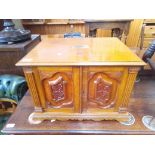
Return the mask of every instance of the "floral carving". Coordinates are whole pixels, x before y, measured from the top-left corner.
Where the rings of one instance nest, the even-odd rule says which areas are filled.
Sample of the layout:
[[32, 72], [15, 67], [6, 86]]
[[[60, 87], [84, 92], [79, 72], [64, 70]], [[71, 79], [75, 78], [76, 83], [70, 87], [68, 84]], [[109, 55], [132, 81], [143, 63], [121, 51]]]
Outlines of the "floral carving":
[[112, 108], [116, 102], [117, 97], [118, 85], [118, 80], [115, 79], [110, 76], [110, 75], [112, 75], [114, 75], [110, 73], [110, 74], [98, 72], [94, 74], [93, 73], [93, 77], [92, 74], [89, 74], [90, 76], [88, 83], [88, 98], [89, 104], [87, 105], [91, 108], [101, 108], [105, 109]]
[[103, 80], [101, 76], [99, 76], [96, 80], [95, 82], [94, 80], [95, 86], [95, 99], [100, 102], [105, 103], [110, 99], [111, 88], [111, 84]]
[[[45, 75], [47, 75], [47, 78], [45, 76], [45, 78], [42, 82], [44, 90], [45, 98], [46, 102], [48, 107], [57, 108], [61, 108], [65, 106], [66, 107], [71, 107], [73, 104], [73, 84], [72, 77], [70, 77], [70, 74], [62, 72], [57, 72], [53, 74], [53, 72], [46, 72]], [[48, 75], [52, 74], [53, 75], [49, 76]], [[49, 74], [46, 74], [47, 73]]]
[[65, 82], [62, 77], [59, 76], [58, 79], [57, 79], [53, 81], [49, 81], [49, 85], [51, 86], [52, 96], [53, 94], [53, 100], [57, 102], [58, 101], [60, 101], [64, 99], [65, 98], [65, 94], [64, 89], [65, 85], [64, 87]]

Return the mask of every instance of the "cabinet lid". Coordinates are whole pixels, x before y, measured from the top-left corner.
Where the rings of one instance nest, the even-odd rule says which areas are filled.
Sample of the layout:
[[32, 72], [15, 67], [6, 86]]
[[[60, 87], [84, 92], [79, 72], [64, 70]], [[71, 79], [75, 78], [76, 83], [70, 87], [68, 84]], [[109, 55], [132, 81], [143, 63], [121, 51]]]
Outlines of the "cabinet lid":
[[146, 64], [135, 54], [125, 45], [118, 39], [116, 38], [62, 38], [52, 38], [49, 36], [42, 36], [42, 41], [34, 48], [24, 57], [15, 65], [20, 66], [92, 66], [90, 65], [97, 66], [112, 66], [114, 65], [119, 66], [142, 66]]

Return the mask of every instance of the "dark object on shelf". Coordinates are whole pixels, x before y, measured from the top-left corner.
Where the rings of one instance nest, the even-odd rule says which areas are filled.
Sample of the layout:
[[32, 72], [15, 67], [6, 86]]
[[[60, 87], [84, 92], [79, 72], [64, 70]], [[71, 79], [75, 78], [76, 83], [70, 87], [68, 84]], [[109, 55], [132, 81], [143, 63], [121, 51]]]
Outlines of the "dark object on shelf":
[[0, 44], [7, 44], [20, 42], [28, 40], [31, 38], [31, 32], [28, 30], [21, 29], [17, 29], [13, 26], [15, 26], [11, 19], [5, 19], [4, 22], [3, 26], [4, 28], [0, 33]]
[[[155, 40], [153, 40], [153, 41], [144, 54], [142, 59], [147, 63], [148, 63], [153, 71], [154, 73], [155, 71], [155, 61], [154, 63], [151, 59], [155, 52]], [[149, 129], [155, 131], [155, 115], [151, 116], [149, 115], [145, 115], [144, 117], [143, 115], [142, 121], [145, 126]], [[152, 111], [152, 113], [155, 113], [155, 111]]]
[[22, 42], [14, 44], [8, 45], [10, 44], [4, 44], [0, 45], [0, 75], [3, 74], [10, 74], [21, 75], [23, 76], [24, 74], [22, 68], [14, 65], [24, 56], [35, 46], [41, 41], [41, 39], [40, 35], [31, 35], [31, 39], [24, 42]]
[[11, 111], [12, 113], [15, 109], [17, 105], [22, 98], [26, 92], [28, 88], [27, 85], [25, 78], [21, 76], [5, 74], [6, 75], [0, 75], [0, 100], [1, 108], [5, 114], [5, 111], [8, 112], [6, 106], [5, 108], [5, 104], [7, 104], [7, 102], [10, 102], [12, 106], [13, 110]]

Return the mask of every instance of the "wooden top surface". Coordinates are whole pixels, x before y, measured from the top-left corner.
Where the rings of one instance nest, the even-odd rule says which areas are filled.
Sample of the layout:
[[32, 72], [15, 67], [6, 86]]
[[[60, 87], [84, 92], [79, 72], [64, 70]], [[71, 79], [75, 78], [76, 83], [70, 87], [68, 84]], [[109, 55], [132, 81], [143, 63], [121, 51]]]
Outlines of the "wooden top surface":
[[[135, 118], [135, 124], [128, 126], [121, 125], [119, 122], [115, 121], [60, 121], [56, 121], [52, 123], [49, 121], [45, 121], [40, 124], [36, 125], [30, 125], [28, 122], [28, 116], [32, 113], [33, 109], [32, 100], [31, 96], [27, 93], [24, 97], [21, 102], [18, 106], [15, 112], [10, 118], [6, 125], [4, 127], [2, 131], [3, 133], [12, 134], [155, 134], [155, 131], [151, 131], [144, 126], [142, 122], [142, 117], [145, 115], [151, 115], [155, 114], [155, 83], [154, 78], [150, 78], [145, 79], [141, 79], [140, 83], [136, 83], [133, 92], [129, 105], [129, 112], [133, 114]], [[13, 126], [15, 127], [10, 127]]]
[[124, 66], [141, 66], [145, 64], [141, 59], [137, 56], [125, 45], [118, 39], [116, 38], [52, 38], [49, 36], [42, 36], [42, 41], [34, 48], [22, 59], [15, 65], [20, 66], [69, 66], [67, 65], [85, 66], [89, 65], [98, 66], [102, 65], [107, 66], [119, 65]]

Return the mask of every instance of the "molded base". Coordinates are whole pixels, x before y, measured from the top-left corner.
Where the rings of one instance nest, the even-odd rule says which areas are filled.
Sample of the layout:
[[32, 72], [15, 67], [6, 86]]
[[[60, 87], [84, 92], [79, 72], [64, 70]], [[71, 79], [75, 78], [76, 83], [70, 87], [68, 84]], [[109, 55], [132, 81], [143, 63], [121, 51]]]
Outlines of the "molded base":
[[128, 120], [132, 119], [130, 114], [126, 112], [127, 113], [110, 112], [98, 113], [94, 114], [90, 113], [61, 113], [45, 112], [35, 112], [30, 115], [28, 120], [30, 124], [40, 124], [42, 121], [47, 120], [53, 120], [50, 122], [52, 122], [56, 120], [66, 121], [69, 120], [80, 120], [78, 121], [87, 120], [92, 120], [96, 121], [109, 120], [116, 120], [122, 123], [129, 122]]

